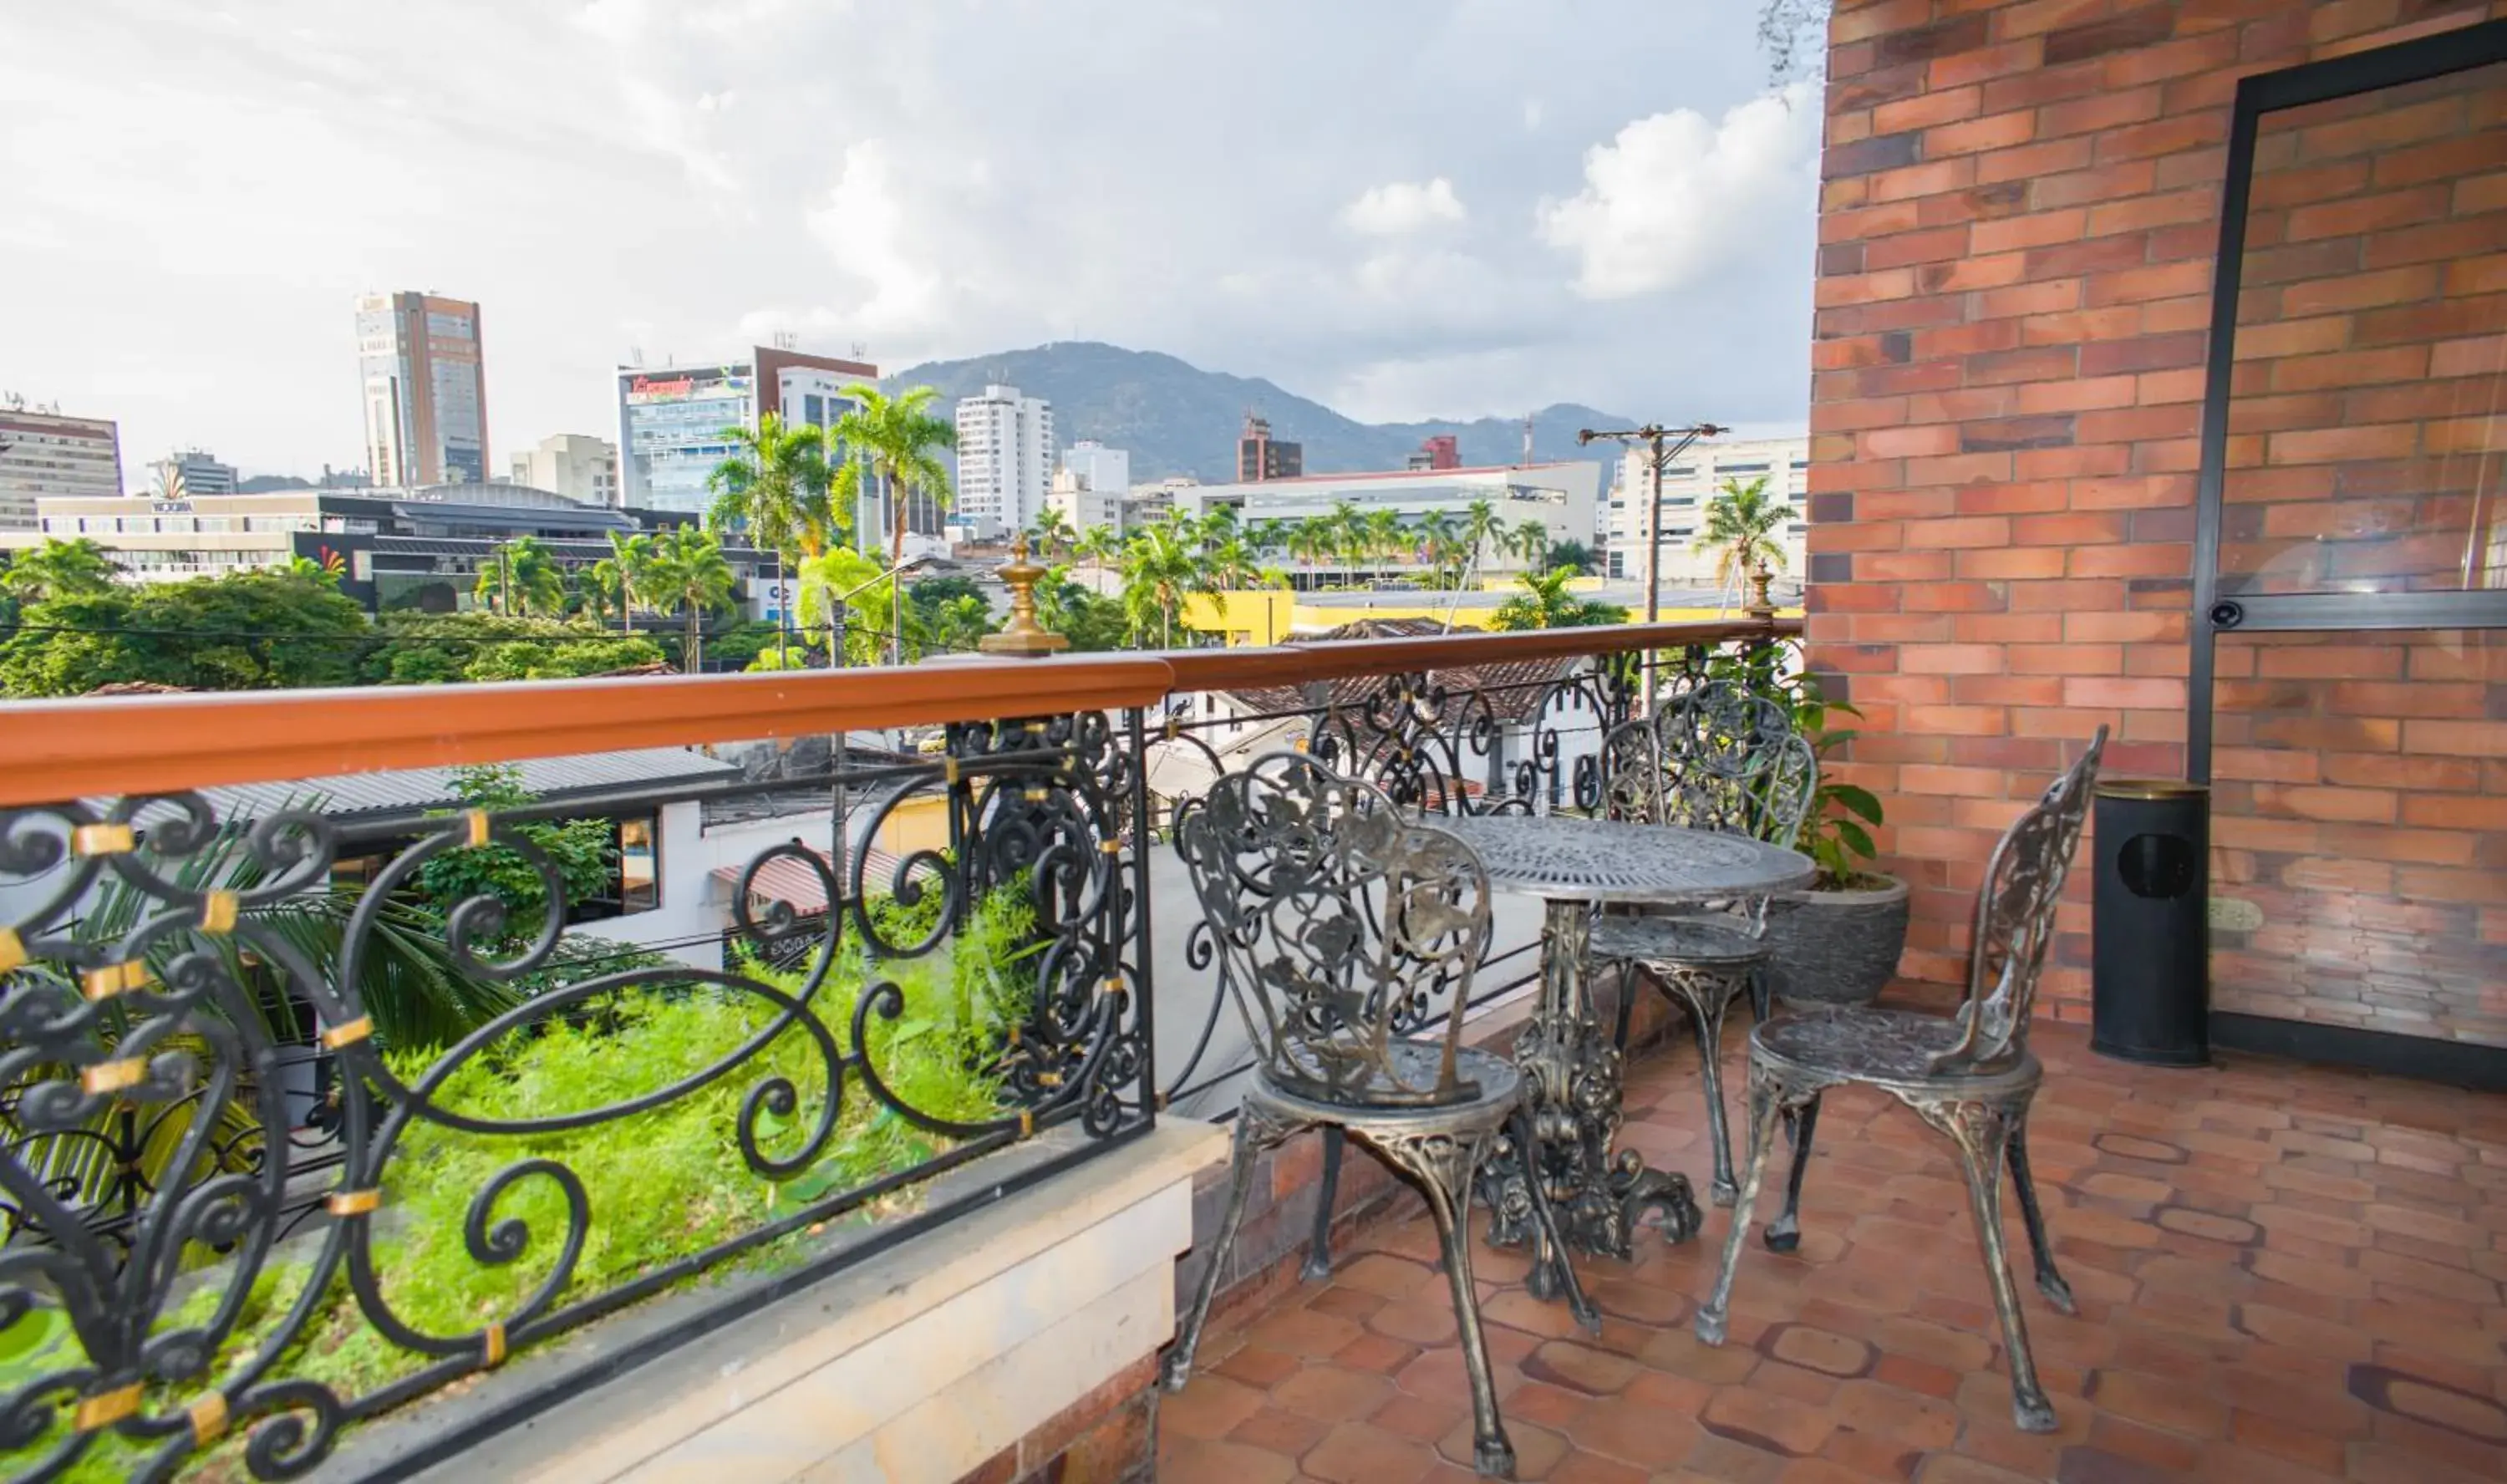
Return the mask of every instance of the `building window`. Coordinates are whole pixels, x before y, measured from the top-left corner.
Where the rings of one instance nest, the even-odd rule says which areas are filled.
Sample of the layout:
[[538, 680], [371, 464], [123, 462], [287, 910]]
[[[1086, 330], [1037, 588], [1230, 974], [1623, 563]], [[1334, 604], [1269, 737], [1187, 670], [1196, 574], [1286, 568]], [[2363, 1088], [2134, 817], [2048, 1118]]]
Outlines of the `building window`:
[[1765, 473], [1769, 467], [1768, 462], [1752, 462], [1722, 464], [1718, 465], [1717, 472], [1722, 475]]
[[659, 847], [655, 816], [649, 814], [619, 821], [618, 872], [619, 876], [619, 895], [624, 915], [656, 910], [660, 905], [658, 863]]

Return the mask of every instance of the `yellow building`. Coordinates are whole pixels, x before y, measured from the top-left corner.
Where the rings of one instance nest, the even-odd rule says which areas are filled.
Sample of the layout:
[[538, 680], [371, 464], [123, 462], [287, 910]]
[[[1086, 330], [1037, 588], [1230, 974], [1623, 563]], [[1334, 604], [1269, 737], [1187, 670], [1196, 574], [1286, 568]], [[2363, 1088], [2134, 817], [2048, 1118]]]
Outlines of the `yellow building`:
[[[1229, 646], [1276, 644], [1310, 637], [1362, 619], [1418, 619], [1450, 624], [1457, 630], [1487, 630], [1504, 598], [1518, 589], [1508, 579], [1490, 584], [1480, 592], [1461, 595], [1429, 591], [1297, 593], [1276, 590], [1245, 590], [1188, 597], [1180, 616], [1183, 626], [1196, 632], [1223, 633]], [[1701, 608], [1664, 608], [1659, 615], [1664, 622], [1708, 621], [1740, 616], [1735, 611]], [[1584, 577], [1571, 582], [1571, 590], [1586, 596], [1599, 596], [1608, 585], [1602, 578]]]

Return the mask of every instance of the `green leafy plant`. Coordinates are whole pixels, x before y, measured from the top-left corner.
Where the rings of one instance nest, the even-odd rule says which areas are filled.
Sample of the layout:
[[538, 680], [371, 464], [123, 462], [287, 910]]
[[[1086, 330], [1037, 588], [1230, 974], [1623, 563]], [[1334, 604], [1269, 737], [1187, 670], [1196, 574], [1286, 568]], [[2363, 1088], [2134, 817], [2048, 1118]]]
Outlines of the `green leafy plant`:
[[[505, 1187], [493, 1208], [494, 1222], [520, 1221], [529, 1238], [513, 1262], [483, 1265], [466, 1249], [471, 1203], [520, 1158], [554, 1160], [581, 1177], [592, 1221], [563, 1303], [621, 1285], [847, 1189], [855, 1189], [944, 1153], [950, 1140], [919, 1130], [854, 1085], [843, 1090], [837, 1126], [814, 1164], [779, 1182], [750, 1170], [733, 1134], [748, 1092], [766, 1078], [786, 1078], [798, 1097], [789, 1116], [764, 1110], [754, 1133], [769, 1157], [793, 1155], [808, 1139], [829, 1095], [827, 1067], [816, 1037], [795, 1024], [776, 1034], [735, 1072], [642, 1113], [525, 1138], [484, 1138], [418, 1120], [385, 1168], [375, 1266], [395, 1315], [423, 1334], [465, 1335], [513, 1309], [550, 1276], [567, 1225], [567, 1201], [554, 1180], [527, 1176]], [[513, 1033], [465, 1063], [435, 1093], [439, 1104], [479, 1119], [517, 1124], [609, 1106], [690, 1077], [774, 1027], [780, 1012], [765, 998], [665, 973]], [[879, 963], [849, 943], [812, 1005], [846, 1055], [855, 1007], [866, 985], [891, 979], [905, 993], [905, 1016], [869, 1016], [867, 1052], [887, 1085], [911, 1105], [954, 1122], [988, 1122], [1003, 1107], [993, 1053], [1000, 1030], [1028, 1013], [1021, 964], [1038, 951], [1028, 884], [1020, 878], [979, 899], [965, 925], [943, 949], [921, 959]], [[369, 1394], [425, 1367], [430, 1357], [395, 1347], [370, 1326], [337, 1276], [272, 1373], [330, 1386], [345, 1397]], [[279, 1333], [310, 1275], [307, 1256], [283, 1250], [258, 1280], [211, 1374], [223, 1382]], [[15, 1390], [78, 1364], [77, 1340], [57, 1307], [33, 1304], [0, 1333], [0, 1389]], [[83, 1484], [130, 1478], [156, 1447], [107, 1432], [61, 1477]], [[798, 1229], [680, 1286], [801, 1260], [822, 1228]], [[225, 1294], [208, 1281], [169, 1307], [164, 1329], [206, 1323]], [[195, 1477], [241, 1480], [241, 1438], [233, 1434], [191, 1470]], [[936, 893], [912, 906], [873, 903], [899, 939], [937, 909]], [[178, 1410], [200, 1387], [151, 1384], [150, 1413]], [[742, 972], [787, 995], [799, 994], [803, 975], [747, 964]], [[415, 1081], [437, 1054], [429, 1049], [389, 1054], [395, 1074]], [[913, 1208], [910, 1189], [849, 1215], [856, 1223]], [[66, 1399], [54, 1432], [29, 1445], [38, 1451], [68, 1426]]]
[[[510, 937], [534, 935], [547, 907], [548, 887], [530, 861], [513, 847], [492, 843], [444, 851], [425, 861], [417, 872], [416, 887], [439, 918], [448, 917], [460, 903], [475, 896], [491, 895], [503, 904]], [[608, 886], [616, 855], [612, 825], [601, 819], [523, 822], [512, 826], [513, 832], [545, 856], [558, 872], [567, 901], [578, 902], [598, 895]], [[534, 801], [522, 785], [520, 770], [509, 766], [490, 765], [455, 770], [453, 791], [466, 806], [494, 812], [521, 808]]]
[[1871, 790], [1832, 776], [1830, 756], [1857, 737], [1855, 730], [1837, 726], [1833, 718], [1863, 715], [1850, 702], [1828, 698], [1817, 674], [1801, 663], [1800, 653], [1790, 645], [1764, 644], [1738, 650], [1717, 651], [1708, 662], [1706, 678], [1734, 681], [1752, 694], [1769, 698], [1788, 708], [1796, 731], [1809, 742], [1820, 766], [1820, 778], [1795, 848], [1812, 858], [1818, 873], [1814, 890], [1859, 889], [1878, 885], [1872, 866], [1878, 851], [1870, 827], [1883, 823], [1883, 806]]

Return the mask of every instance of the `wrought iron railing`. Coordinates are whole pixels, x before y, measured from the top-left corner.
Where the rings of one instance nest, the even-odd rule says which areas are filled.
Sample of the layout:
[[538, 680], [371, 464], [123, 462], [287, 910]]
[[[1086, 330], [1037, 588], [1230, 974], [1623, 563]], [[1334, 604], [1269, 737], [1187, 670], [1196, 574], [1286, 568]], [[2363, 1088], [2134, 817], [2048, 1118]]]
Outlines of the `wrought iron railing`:
[[[222, 1476], [292, 1477], [335, 1457], [344, 1429], [486, 1370], [557, 1334], [701, 1279], [715, 1298], [644, 1334], [629, 1362], [1141, 1134], [1201, 1058], [1163, 1077], [1156, 1067], [1149, 866], [1184, 791], [1152, 793], [1159, 757], [1195, 748], [1225, 769], [1234, 741], [1283, 717], [1254, 705], [1193, 715], [1184, 701], [1293, 686], [1306, 744], [1417, 807], [1445, 811], [1591, 809], [1599, 737], [1663, 679], [1651, 651], [1692, 665], [1706, 644], [1765, 641], [1784, 626], [1739, 623], [780, 675], [7, 705], [0, 723], [0, 1468], [13, 1478], [167, 1478], [205, 1462]], [[824, 787], [831, 808], [824, 844], [767, 846], [728, 875], [731, 919], [670, 948], [724, 944], [721, 962], [574, 953], [567, 869], [545, 834], [569, 819]], [[373, 823], [219, 789], [342, 774], [892, 728], [937, 728], [937, 751], [860, 766], [840, 742], [823, 774], [674, 782]], [[471, 1007], [457, 1033], [427, 1038], [377, 1001], [380, 962], [423, 944]], [[382, 1470], [396, 1477], [439, 1462], [545, 1402], [545, 1386], [480, 1406]], [[859, 848], [912, 809], [939, 820], [938, 839], [869, 867]], [[822, 909], [752, 905], [768, 869], [814, 877]], [[709, 1130], [684, 1176], [646, 1130]], [[333, 881], [334, 863], [380, 848], [385, 855], [351, 890]], [[1020, 1145], [999, 1179], [941, 1177]], [[1202, 1021], [1208, 985], [1166, 990]]]

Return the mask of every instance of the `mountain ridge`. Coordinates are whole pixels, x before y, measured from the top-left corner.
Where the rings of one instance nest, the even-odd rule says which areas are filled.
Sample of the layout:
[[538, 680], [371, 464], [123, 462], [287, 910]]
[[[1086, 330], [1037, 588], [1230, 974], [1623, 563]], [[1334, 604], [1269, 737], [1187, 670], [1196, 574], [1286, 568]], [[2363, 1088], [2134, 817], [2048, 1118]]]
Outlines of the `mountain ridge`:
[[[1366, 424], [1264, 380], [1204, 370], [1165, 352], [1134, 350], [1098, 342], [1060, 342], [1018, 349], [919, 364], [885, 379], [890, 386], [933, 385], [944, 408], [998, 382], [1051, 403], [1059, 447], [1087, 438], [1130, 452], [1135, 483], [1187, 474], [1207, 483], [1233, 482], [1236, 440], [1248, 411], [1268, 418], [1275, 439], [1302, 444], [1305, 473], [1314, 474], [1399, 470], [1427, 436], [1454, 434], [1463, 465], [1508, 465], [1522, 461], [1522, 419], [1491, 417]], [[1578, 428], [1630, 426], [1624, 418], [1577, 404], [1559, 403], [1533, 414], [1533, 461], [1580, 457], [1603, 462], [1612, 453], [1577, 448]]]

